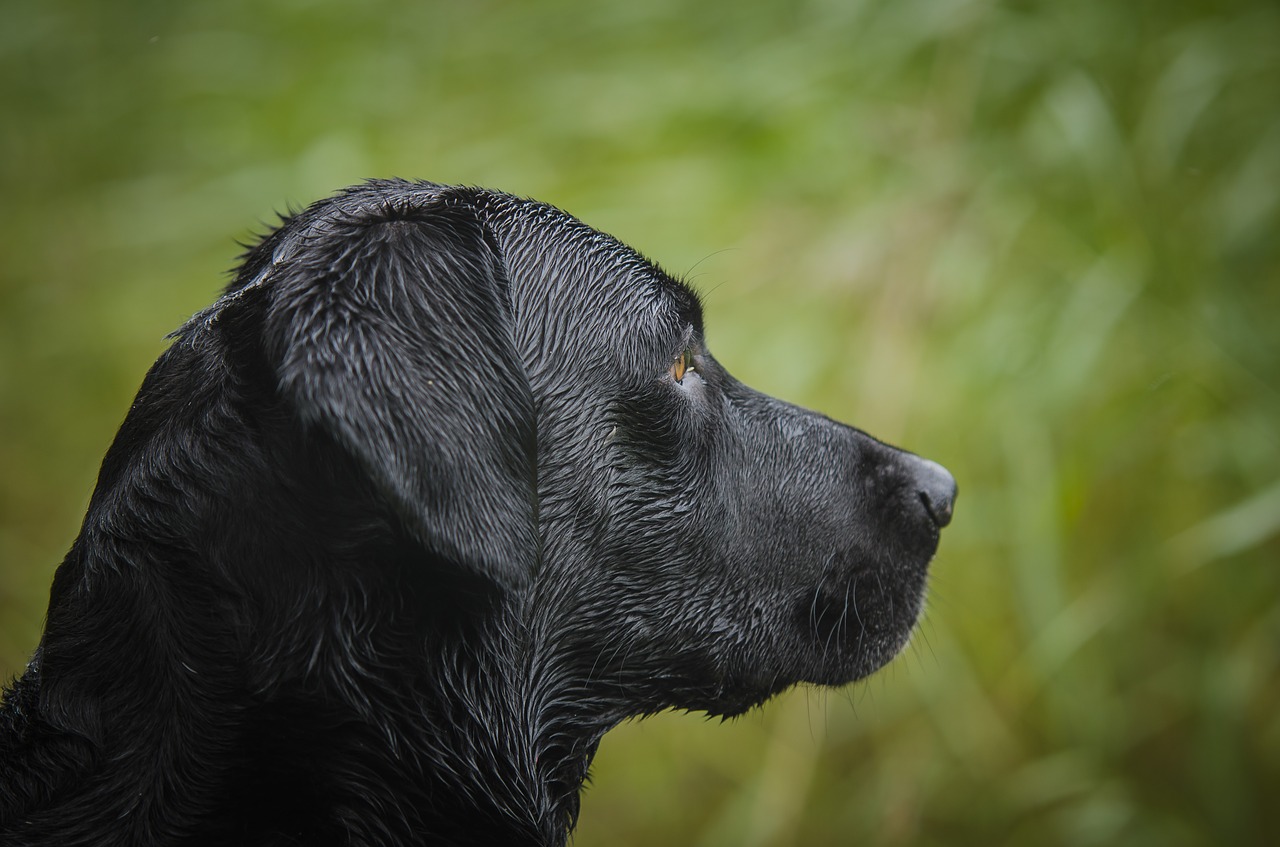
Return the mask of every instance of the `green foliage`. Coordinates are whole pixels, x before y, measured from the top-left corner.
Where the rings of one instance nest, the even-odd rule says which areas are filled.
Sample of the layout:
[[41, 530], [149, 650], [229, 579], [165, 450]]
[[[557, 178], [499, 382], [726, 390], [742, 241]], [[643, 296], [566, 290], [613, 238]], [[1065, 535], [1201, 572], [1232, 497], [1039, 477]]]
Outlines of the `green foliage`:
[[958, 510], [936, 563], [929, 613], [909, 653], [871, 680], [839, 693], [797, 691], [730, 725], [674, 714], [622, 727], [604, 741], [575, 844], [1262, 844], [1280, 838], [1280, 284], [1280, 9], [1268, 2], [995, 2], [991, 0], [816, 0], [807, 3], [649, 2], [192, 3], [21, 1], [6, 5], [0, 59], [0, 673], [17, 673], [37, 641], [50, 574], [78, 527], [100, 457], [165, 333], [213, 298], [249, 224], [369, 175], [401, 175], [489, 185], [551, 201], [642, 249], [707, 293], [712, 349], [740, 378], [944, 462], [961, 482]]

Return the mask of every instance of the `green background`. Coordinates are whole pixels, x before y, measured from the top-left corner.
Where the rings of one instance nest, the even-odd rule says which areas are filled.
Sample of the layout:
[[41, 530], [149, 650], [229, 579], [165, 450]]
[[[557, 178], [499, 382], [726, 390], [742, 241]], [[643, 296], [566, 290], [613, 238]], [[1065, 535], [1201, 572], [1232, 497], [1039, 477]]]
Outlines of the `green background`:
[[841, 691], [796, 690], [734, 723], [674, 714], [624, 726], [605, 738], [586, 797], [576, 845], [1115, 844], [1280, 844], [1280, 150], [1280, 7], [1271, 2], [906, 0], [533, 2], [3, 2], [0, 32], [0, 675], [17, 674], [37, 641], [51, 573], [77, 530], [101, 456], [166, 333], [216, 296], [239, 247], [274, 214], [371, 175], [483, 184], [549, 201], [632, 244], [706, 293], [711, 348], [739, 378], [945, 463], [961, 482], [958, 510], [935, 565], [928, 612], [909, 651], [870, 680]]

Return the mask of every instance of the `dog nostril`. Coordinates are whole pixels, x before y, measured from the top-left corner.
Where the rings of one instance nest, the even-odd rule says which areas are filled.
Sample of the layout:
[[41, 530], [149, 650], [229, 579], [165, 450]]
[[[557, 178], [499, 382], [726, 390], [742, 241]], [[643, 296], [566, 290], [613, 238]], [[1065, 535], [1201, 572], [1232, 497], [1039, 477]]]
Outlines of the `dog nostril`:
[[920, 459], [921, 465], [917, 479], [918, 494], [930, 518], [939, 529], [950, 523], [958, 490], [954, 477], [943, 467], [936, 462]]

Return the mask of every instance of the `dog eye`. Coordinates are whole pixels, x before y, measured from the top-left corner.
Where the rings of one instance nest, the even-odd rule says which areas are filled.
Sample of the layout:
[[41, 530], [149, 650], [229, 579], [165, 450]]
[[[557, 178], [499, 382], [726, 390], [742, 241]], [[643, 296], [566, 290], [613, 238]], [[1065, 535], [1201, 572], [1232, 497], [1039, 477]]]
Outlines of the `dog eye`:
[[679, 355], [670, 367], [669, 372], [673, 379], [678, 383], [682, 383], [686, 372], [695, 370], [692, 351], [687, 348]]

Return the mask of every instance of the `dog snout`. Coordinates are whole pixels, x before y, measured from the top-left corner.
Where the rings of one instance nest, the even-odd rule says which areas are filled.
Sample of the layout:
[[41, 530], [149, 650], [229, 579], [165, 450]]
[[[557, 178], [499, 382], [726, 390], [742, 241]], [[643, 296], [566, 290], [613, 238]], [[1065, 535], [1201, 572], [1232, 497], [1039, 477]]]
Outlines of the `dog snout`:
[[936, 527], [941, 528], [946, 526], [950, 523], [958, 490], [955, 479], [946, 468], [934, 461], [912, 456], [913, 462], [914, 485], [926, 512]]

